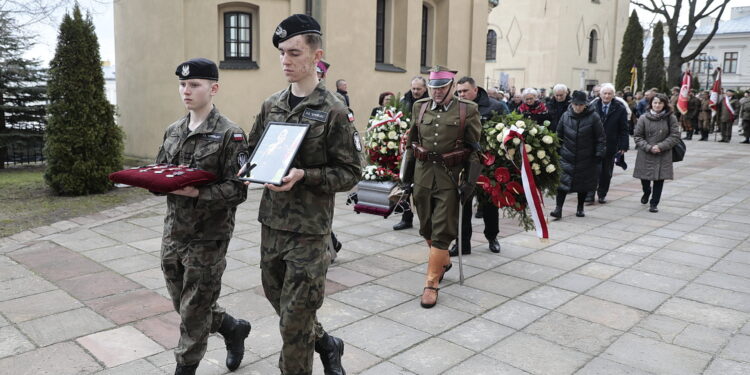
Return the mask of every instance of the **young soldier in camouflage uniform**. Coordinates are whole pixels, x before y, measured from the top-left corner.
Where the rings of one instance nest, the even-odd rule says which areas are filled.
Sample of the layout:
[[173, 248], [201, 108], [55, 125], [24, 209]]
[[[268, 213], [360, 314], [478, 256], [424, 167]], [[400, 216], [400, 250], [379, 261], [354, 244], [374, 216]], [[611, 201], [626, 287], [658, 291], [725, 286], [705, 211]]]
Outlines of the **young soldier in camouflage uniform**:
[[341, 364], [344, 347], [343, 341], [327, 334], [317, 320], [316, 315], [324, 300], [326, 273], [331, 260], [326, 246], [331, 230], [335, 193], [349, 190], [359, 181], [361, 174], [360, 154], [361, 141], [353, 123], [353, 118], [345, 105], [318, 80], [315, 68], [323, 53], [320, 26], [312, 17], [298, 14], [285, 19], [277, 28], [273, 37], [273, 45], [278, 48], [285, 77], [291, 85], [266, 99], [255, 121], [249, 137], [250, 151], [254, 149], [269, 122], [308, 123], [310, 127], [287, 175], [282, 180], [282, 186], [266, 184], [259, 210], [259, 220], [262, 224], [261, 241], [261, 258], [262, 280], [265, 295], [280, 317], [280, 331], [283, 342], [279, 363], [282, 374], [312, 374], [313, 351], [320, 353], [325, 374], [346, 374]]
[[481, 127], [477, 103], [453, 96], [455, 86], [454, 79], [456, 72], [437, 65], [431, 70], [428, 85], [430, 98], [421, 99], [414, 103], [412, 114], [413, 121], [402, 165], [401, 180], [407, 190], [413, 185], [413, 197], [420, 223], [420, 232], [430, 248], [425, 286], [420, 303], [423, 308], [431, 308], [436, 304], [438, 296], [438, 284], [451, 266], [449, 251], [450, 242], [456, 240], [458, 233], [459, 199], [469, 205], [481, 167], [478, 154], [480, 150], [479, 139]]
[[167, 194], [167, 207], [161, 251], [161, 265], [174, 307], [181, 317], [180, 340], [174, 351], [177, 365], [175, 374], [194, 374], [199, 363], [205, 353], [209, 334], [217, 331], [224, 337], [227, 350], [226, 366], [232, 371], [238, 367], [244, 355], [244, 341], [252, 328], [247, 321], [235, 319], [224, 311], [216, 302], [220, 294], [221, 278], [226, 266], [225, 254], [233, 231], [236, 207], [246, 199], [247, 188], [235, 176], [240, 168], [239, 161], [246, 158], [246, 139], [243, 130], [219, 113], [212, 103], [213, 96], [218, 92], [218, 69], [212, 61], [200, 58], [186, 61], [177, 67], [176, 74], [180, 78], [179, 91], [189, 114], [168, 127], [155, 162], [190, 166], [211, 172], [218, 176], [217, 181], [201, 187], [189, 186]]

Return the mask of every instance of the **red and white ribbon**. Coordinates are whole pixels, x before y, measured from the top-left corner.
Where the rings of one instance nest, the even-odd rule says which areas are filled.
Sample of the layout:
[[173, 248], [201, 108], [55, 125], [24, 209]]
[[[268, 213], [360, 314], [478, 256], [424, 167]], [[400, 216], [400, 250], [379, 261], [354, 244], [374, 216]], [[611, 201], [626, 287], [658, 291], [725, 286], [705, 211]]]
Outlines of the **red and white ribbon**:
[[386, 110], [385, 112], [386, 118], [380, 121], [373, 124], [368, 130], [370, 130], [388, 123], [392, 122], [397, 121], [403, 116], [403, 112], [399, 112], [394, 115], [392, 111], [390, 110]]
[[512, 138], [519, 138], [521, 142], [519, 143], [518, 147], [521, 152], [522, 160], [521, 171], [521, 175], [524, 192], [527, 202], [538, 237], [544, 239], [548, 239], [549, 235], [546, 221], [544, 217], [543, 208], [543, 200], [541, 191], [536, 185], [531, 167], [525, 147], [524, 139], [522, 134], [524, 130], [512, 125], [503, 140], [503, 146], [508, 142], [512, 142]]

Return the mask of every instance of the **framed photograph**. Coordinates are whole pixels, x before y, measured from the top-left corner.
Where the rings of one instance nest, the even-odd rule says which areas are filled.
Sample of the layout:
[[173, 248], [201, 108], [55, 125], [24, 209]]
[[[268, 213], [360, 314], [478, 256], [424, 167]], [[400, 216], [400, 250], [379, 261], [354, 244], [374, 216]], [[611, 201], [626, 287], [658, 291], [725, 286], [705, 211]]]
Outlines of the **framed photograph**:
[[260, 139], [244, 169], [245, 173], [240, 178], [241, 180], [266, 184], [273, 184], [278, 186], [282, 184], [282, 178], [286, 176], [309, 127], [310, 124], [271, 122], [266, 127]]

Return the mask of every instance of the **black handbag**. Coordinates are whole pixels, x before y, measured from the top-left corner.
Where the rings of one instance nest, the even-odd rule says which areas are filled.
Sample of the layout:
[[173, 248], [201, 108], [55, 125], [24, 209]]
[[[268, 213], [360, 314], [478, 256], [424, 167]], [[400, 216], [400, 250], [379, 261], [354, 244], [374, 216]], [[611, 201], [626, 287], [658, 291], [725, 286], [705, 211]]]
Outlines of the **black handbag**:
[[[672, 162], [679, 162], [683, 160], [686, 152], [686, 146], [682, 139], [678, 138], [678, 142], [672, 149]], [[671, 126], [672, 124], [670, 115], [670, 120], [667, 121], [668, 125], [668, 132], [667, 130], [668, 137], [671, 130]]]

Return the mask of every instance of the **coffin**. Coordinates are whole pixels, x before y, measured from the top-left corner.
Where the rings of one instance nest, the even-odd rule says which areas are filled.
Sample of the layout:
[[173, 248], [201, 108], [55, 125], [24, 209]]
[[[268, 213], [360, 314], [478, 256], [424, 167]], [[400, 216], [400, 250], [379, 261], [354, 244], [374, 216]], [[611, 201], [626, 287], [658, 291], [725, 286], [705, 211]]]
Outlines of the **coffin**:
[[360, 181], [357, 186], [357, 202], [354, 206], [355, 213], [365, 213], [377, 215], [387, 218], [393, 211], [395, 204], [389, 200], [389, 195], [391, 191], [397, 184], [392, 181]]

